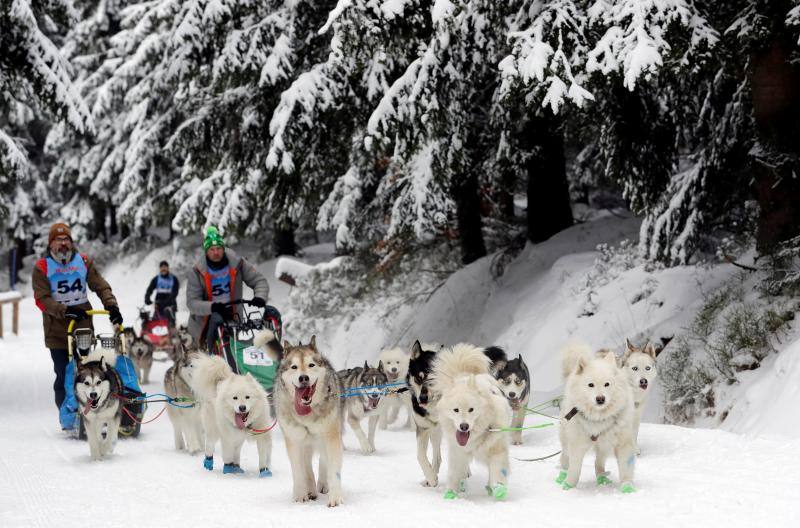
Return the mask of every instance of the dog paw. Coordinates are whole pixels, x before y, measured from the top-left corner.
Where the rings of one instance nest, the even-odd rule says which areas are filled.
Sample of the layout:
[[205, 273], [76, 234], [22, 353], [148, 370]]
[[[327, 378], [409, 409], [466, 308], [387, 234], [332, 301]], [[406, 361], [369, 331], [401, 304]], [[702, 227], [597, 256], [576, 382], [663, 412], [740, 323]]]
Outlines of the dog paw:
[[511, 442], [511, 446], [512, 445], [516, 446], [523, 445], [523, 442], [520, 440], [515, 440]]
[[259, 471], [259, 477], [272, 477], [273, 475], [269, 468], [261, 468]]
[[294, 497], [294, 501], [299, 503], [303, 503], [309, 501], [309, 496], [308, 494], [304, 494], [302, 495], [295, 495]]
[[339, 494], [330, 494], [328, 498], [328, 507], [335, 507], [343, 504], [343, 497]]
[[365, 455], [371, 454], [375, 452], [375, 448], [371, 446], [362, 446], [361, 449], [362, 454], [366, 454]]
[[463, 479], [459, 482], [459, 488], [458, 488], [460, 493], [465, 493], [466, 491], [466, 481], [467, 480]]
[[203, 462], [203, 466], [206, 470], [211, 471], [213, 470], [213, 456], [210, 457], [206, 456]]
[[596, 476], [596, 481], [598, 486], [605, 486], [613, 484], [613, 482], [607, 475], [603, 474]]
[[323, 483], [319, 483], [318, 486], [318, 493], [321, 494], [326, 494], [330, 491], [328, 485]]
[[626, 494], [635, 492], [636, 490], [632, 483], [630, 482], [624, 482], [620, 487], [621, 492]]
[[566, 482], [565, 481], [562, 485], [562, 489], [565, 490], [570, 490], [574, 488], [574, 486]]
[[306, 500], [311, 501], [313, 501], [317, 500], [318, 496], [316, 492], [308, 492], [306, 496]]
[[427, 487], [436, 487], [438, 484], [438, 478], [431, 480], [426, 479], [421, 482], [422, 486]]
[[453, 490], [448, 490], [444, 493], [443, 498], [446, 500], [451, 500], [459, 498], [458, 497], [458, 493]]
[[562, 484], [565, 482], [567, 475], [567, 471], [563, 470], [561, 470], [558, 475], [555, 481], [558, 484]]

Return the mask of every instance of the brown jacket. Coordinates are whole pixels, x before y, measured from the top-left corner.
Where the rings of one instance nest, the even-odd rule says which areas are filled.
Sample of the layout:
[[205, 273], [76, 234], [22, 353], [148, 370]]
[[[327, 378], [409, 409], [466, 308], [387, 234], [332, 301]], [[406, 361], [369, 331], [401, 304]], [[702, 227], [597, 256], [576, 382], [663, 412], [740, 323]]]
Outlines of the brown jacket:
[[[53, 349], [67, 349], [67, 328], [69, 321], [65, 316], [67, 307], [54, 300], [52, 296], [50, 283], [44, 271], [40, 266], [44, 259], [40, 259], [34, 267], [32, 275], [32, 285], [37, 306], [42, 310], [45, 341], [46, 347]], [[87, 286], [97, 294], [105, 308], [118, 304], [113, 294], [110, 286], [97, 270], [90, 258], [82, 254], [87, 270]], [[92, 328], [91, 317], [89, 319], [76, 323], [75, 328]], [[91, 304], [87, 302], [76, 307], [86, 310], [92, 309]]]

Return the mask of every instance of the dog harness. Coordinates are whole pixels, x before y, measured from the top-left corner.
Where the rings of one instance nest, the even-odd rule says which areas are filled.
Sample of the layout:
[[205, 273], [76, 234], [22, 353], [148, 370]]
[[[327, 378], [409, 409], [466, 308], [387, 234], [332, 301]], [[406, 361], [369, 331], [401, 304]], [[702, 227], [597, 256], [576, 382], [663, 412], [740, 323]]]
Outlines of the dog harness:
[[[607, 419], [611, 421], [610, 425], [596, 434], [590, 435], [590, 439], [594, 442], [596, 442], [601, 434], [603, 434], [607, 432], [614, 427], [621, 413], [621, 411]], [[588, 422], [590, 421], [584, 414], [577, 409], [577, 407], [574, 407], [563, 417], [568, 421], [572, 419], [576, 414], [580, 414], [583, 419]]]
[[[87, 278], [88, 274], [88, 256], [76, 252], [72, 258], [67, 264], [59, 263], [50, 256], [38, 260], [36, 265], [47, 277], [50, 284], [51, 294], [54, 300], [62, 305], [73, 306], [84, 304], [88, 302]], [[42, 310], [44, 306], [37, 302]]]

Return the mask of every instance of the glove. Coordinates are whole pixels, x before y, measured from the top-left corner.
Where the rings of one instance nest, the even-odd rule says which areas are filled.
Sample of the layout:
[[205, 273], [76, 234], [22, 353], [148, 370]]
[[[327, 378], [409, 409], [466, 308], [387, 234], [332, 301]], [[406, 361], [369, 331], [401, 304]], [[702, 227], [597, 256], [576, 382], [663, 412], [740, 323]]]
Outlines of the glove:
[[145, 300], [145, 304], [147, 305], [151, 305], [152, 304], [152, 300], [150, 298], [146, 298]]
[[230, 311], [229, 307], [224, 304], [225, 303], [214, 302], [211, 306], [212, 313], [216, 313], [220, 315], [224, 318], [230, 316]]
[[123, 319], [118, 307], [119, 306], [113, 305], [106, 308], [109, 313], [111, 323], [115, 325], [120, 325], [123, 323]]
[[250, 302], [251, 305], [259, 308], [263, 308], [266, 306], [266, 302], [263, 298], [259, 297], [253, 297], [253, 298]]
[[80, 308], [73, 306], [71, 306], [66, 308], [65, 317], [68, 319], [77, 321], [81, 321], [88, 318], [88, 315], [86, 311]]

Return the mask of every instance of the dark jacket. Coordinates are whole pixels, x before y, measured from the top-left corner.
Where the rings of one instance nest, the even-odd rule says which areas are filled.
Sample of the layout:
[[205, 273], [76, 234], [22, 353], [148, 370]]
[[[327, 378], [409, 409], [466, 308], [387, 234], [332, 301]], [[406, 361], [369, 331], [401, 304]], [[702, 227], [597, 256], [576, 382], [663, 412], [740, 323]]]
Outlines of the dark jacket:
[[[57, 302], [52, 296], [51, 285], [44, 270], [46, 269], [45, 257], [39, 260], [34, 267], [32, 275], [32, 283], [35, 300], [37, 305], [43, 312], [43, 323], [45, 342], [46, 347], [53, 349], [67, 349], [67, 331], [68, 321], [65, 316], [67, 307]], [[101, 300], [103, 307], [118, 306], [118, 302], [113, 294], [110, 286], [97, 270], [92, 259], [82, 253], [81, 255], [87, 268], [87, 287], [96, 293]], [[89, 319], [76, 323], [75, 328], [92, 328], [91, 317]], [[76, 307], [86, 310], [92, 310], [91, 304], [87, 302]], [[74, 249], [69, 258], [75, 257]]]
[[[173, 280], [172, 290], [170, 294], [164, 293], [156, 293], [155, 304], [161, 306], [177, 306], [177, 298], [180, 286], [178, 278], [171, 273], [167, 276], [171, 276]], [[146, 291], [145, 300], [149, 300], [153, 292], [157, 286], [157, 281], [160, 275], [160, 273], [152, 279]]]

